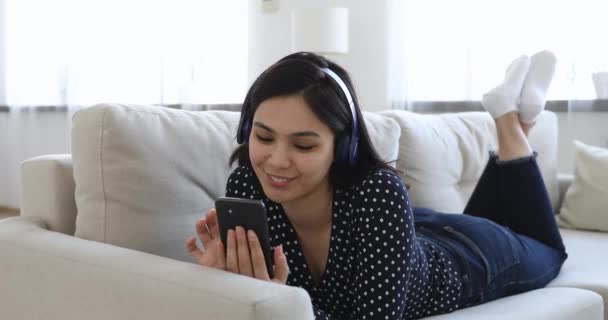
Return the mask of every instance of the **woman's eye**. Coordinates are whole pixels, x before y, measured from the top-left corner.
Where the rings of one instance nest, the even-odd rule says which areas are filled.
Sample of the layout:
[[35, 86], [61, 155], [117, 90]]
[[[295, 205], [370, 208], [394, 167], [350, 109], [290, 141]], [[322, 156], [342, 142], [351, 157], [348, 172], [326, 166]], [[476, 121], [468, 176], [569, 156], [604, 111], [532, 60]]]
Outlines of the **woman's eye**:
[[296, 145], [296, 149], [297, 147], [298, 149], [306, 151], [307, 150], [312, 150], [310, 149], [314, 148], [314, 146], [310, 146]]
[[268, 143], [266, 142], [270, 142], [273, 140], [270, 138], [265, 138], [258, 135], [256, 135], [257, 139], [263, 142]]
[[[307, 151], [312, 149], [316, 146], [314, 146], [295, 144], [294, 146], [298, 149], [303, 151]], [[263, 143], [270, 143], [274, 140], [271, 138], [267, 138], [256, 134], [256, 138]]]

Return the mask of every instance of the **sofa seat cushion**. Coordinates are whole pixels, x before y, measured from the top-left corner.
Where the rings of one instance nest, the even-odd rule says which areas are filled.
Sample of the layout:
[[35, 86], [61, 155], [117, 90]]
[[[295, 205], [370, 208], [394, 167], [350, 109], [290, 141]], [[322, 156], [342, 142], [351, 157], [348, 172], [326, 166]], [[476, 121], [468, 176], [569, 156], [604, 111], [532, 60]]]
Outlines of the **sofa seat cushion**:
[[[431, 208], [442, 212], [462, 212], [488, 160], [490, 150], [495, 150], [497, 143], [495, 122], [487, 112], [471, 112], [440, 114], [420, 114], [399, 110], [389, 110], [380, 113], [396, 120], [401, 127], [401, 133], [397, 168], [403, 172], [406, 183], [411, 184], [410, 196], [415, 206]], [[531, 146], [540, 154], [537, 158], [553, 207], [557, 207], [558, 199], [557, 170], [557, 118], [553, 112], [544, 111], [529, 135]]]
[[608, 319], [608, 233], [602, 232], [596, 232], [565, 229], [560, 229], [569, 257], [564, 264], [560, 273], [548, 286], [551, 287], [573, 287], [591, 290], [602, 296], [605, 304], [604, 308], [606, 315], [606, 319]]
[[[77, 213], [75, 235], [81, 238], [113, 244], [119, 246], [186, 261], [193, 261], [185, 249], [184, 240], [195, 234], [195, 221], [203, 216], [214, 204], [215, 199], [225, 194], [225, 185], [231, 169], [228, 163], [229, 157], [237, 145], [235, 139], [240, 112], [218, 111], [193, 112], [160, 107], [107, 104], [81, 109], [73, 116], [72, 147]], [[397, 156], [400, 129], [396, 122], [388, 118], [375, 114], [364, 113], [373, 144], [386, 161], [395, 160]]]
[[571, 288], [544, 288], [503, 298], [479, 305], [459, 310], [452, 313], [424, 318], [436, 320], [469, 320], [473, 319], [494, 320], [569, 320], [573, 319], [598, 320], [603, 320], [602, 300], [596, 293], [586, 290]]

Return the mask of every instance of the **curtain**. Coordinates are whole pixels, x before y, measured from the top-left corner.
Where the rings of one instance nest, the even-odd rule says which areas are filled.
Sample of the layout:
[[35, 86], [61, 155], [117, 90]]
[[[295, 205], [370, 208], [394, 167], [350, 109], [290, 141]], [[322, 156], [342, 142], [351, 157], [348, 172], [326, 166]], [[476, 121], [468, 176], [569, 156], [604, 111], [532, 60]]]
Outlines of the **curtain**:
[[453, 101], [480, 100], [482, 94], [500, 83], [510, 61], [522, 54], [530, 55], [544, 49], [552, 50], [558, 58], [556, 74], [548, 94], [548, 100], [595, 99], [596, 95], [591, 74], [601, 71], [608, 71], [608, 44], [605, 39], [605, 15], [608, 10], [608, 2], [592, 0], [490, 0], [486, 1], [464, 0], [459, 1], [439, 0], [389, 0], [389, 60], [392, 68], [389, 80], [389, 96], [394, 108], [407, 108], [414, 101]]
[[5, 23], [2, 38], [5, 44], [4, 69], [5, 100], [0, 103], [13, 107], [26, 106], [81, 106], [104, 102], [113, 102], [147, 104], [196, 104], [241, 103], [247, 88], [247, 46], [248, 1], [215, 1], [175, 0], [142, 1], [136, 0], [53, 0], [5, 0]]

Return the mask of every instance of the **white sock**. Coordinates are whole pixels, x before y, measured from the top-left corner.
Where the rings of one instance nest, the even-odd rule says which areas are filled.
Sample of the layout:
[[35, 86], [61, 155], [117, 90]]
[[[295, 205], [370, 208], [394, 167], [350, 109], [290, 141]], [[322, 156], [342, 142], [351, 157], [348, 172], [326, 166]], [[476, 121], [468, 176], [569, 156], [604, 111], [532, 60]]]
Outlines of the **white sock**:
[[523, 84], [530, 64], [529, 56], [523, 55], [512, 61], [506, 71], [504, 80], [501, 84], [484, 94], [482, 98], [482, 104], [484, 107], [491, 115], [495, 119], [508, 112], [513, 111], [517, 111], [517, 107]]
[[524, 83], [523, 88], [521, 93], [519, 110], [520, 114], [520, 120], [525, 123], [533, 123], [543, 110], [546, 102], [546, 94], [554, 74], [556, 62], [556, 56], [551, 51], [542, 51], [533, 55], [530, 60], [530, 67]]

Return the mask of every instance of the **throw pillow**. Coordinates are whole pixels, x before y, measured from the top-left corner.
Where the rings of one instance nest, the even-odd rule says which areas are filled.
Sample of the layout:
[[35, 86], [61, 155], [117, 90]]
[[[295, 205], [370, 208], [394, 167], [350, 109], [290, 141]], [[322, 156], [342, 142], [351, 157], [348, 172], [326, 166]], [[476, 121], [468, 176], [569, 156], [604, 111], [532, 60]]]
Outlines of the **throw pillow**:
[[[490, 150], [494, 150], [497, 143], [495, 124], [488, 112], [466, 112], [439, 114], [422, 114], [400, 110], [388, 110], [379, 113], [395, 120], [401, 128], [397, 168], [404, 173], [404, 180], [412, 186], [408, 193], [414, 206], [431, 208], [439, 211], [455, 213], [462, 212], [484, 169], [488, 159]], [[553, 206], [555, 207], [558, 199], [556, 153], [557, 155], [557, 116], [552, 112], [544, 111], [529, 136], [531, 146], [540, 154], [537, 159]]]
[[574, 178], [572, 184], [567, 190], [561, 210], [559, 222], [560, 226], [567, 228], [592, 230], [601, 231], [608, 231], [608, 149], [587, 145], [579, 141], [574, 141], [575, 148], [574, 173]]

